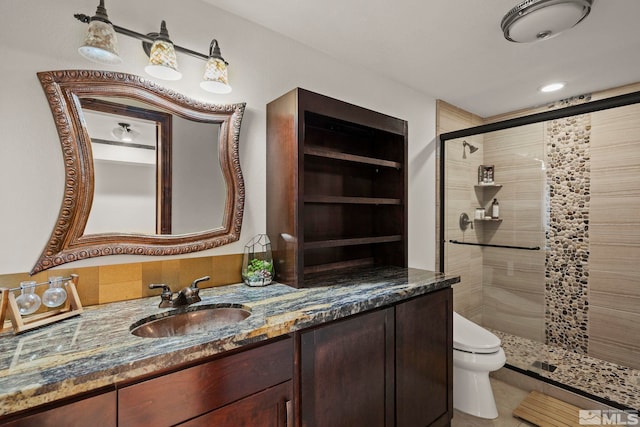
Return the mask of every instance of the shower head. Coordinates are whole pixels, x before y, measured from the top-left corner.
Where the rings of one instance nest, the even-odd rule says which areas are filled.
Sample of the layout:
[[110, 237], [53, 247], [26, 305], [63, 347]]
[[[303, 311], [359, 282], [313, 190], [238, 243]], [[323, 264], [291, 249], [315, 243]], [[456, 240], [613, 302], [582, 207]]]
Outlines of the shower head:
[[463, 141], [463, 158], [466, 158], [466, 154], [465, 147], [468, 147], [469, 149], [469, 153], [471, 154], [475, 153], [478, 149], [479, 148], [471, 144], [466, 141]]
[[470, 148], [469, 149], [470, 153], [473, 153], [477, 151], [478, 149], [479, 148], [465, 141], [463, 141], [463, 150], [465, 146]]

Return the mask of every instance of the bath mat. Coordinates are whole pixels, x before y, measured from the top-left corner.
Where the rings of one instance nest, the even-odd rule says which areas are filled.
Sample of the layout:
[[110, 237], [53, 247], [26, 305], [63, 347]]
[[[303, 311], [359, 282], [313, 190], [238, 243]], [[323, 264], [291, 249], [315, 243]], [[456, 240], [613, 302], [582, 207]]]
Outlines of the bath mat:
[[[602, 425], [599, 415], [599, 411], [585, 411], [580, 408], [533, 390], [520, 404], [513, 412], [513, 416], [521, 419], [540, 427], [580, 427], [586, 425]], [[621, 425], [607, 422], [606, 425]]]

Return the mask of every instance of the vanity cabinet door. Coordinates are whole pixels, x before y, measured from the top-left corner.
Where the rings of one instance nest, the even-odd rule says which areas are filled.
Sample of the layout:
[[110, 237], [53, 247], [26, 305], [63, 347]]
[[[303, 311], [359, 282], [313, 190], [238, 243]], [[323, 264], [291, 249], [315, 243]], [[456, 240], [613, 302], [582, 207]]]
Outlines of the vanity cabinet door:
[[452, 354], [452, 289], [448, 288], [398, 304], [396, 310], [396, 410], [398, 427], [433, 426], [449, 425], [453, 411], [452, 404], [453, 363]]
[[268, 389], [245, 398], [187, 422], [179, 425], [181, 427], [284, 427], [293, 427], [292, 396], [292, 380], [280, 385]]
[[161, 427], [175, 425], [200, 416], [282, 383], [292, 380], [293, 374], [293, 340], [289, 336], [257, 347], [226, 356], [175, 372], [144, 381], [118, 390], [118, 427], [145, 426]]
[[33, 413], [21, 416], [10, 421], [0, 421], [0, 426], [7, 427], [85, 427], [89, 426], [96, 427], [116, 427], [116, 392], [112, 391], [80, 400], [60, 406], [44, 410], [37, 411], [33, 411]]
[[394, 358], [393, 323], [393, 308], [382, 310], [347, 318], [301, 333], [301, 390], [300, 413], [302, 427], [351, 427], [356, 426], [379, 427], [393, 425], [393, 362]]

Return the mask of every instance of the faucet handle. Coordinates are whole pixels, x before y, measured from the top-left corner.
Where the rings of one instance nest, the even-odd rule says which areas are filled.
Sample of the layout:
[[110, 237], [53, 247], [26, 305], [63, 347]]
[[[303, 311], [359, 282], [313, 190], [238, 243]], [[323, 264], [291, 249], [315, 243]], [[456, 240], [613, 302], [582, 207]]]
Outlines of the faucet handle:
[[161, 295], [161, 301], [159, 307], [162, 308], [170, 306], [171, 303], [171, 299], [173, 294], [169, 286], [168, 286], [164, 284], [151, 284], [148, 286], [150, 290], [151, 289], [161, 288], [163, 289]]
[[191, 288], [196, 289], [198, 289], [198, 283], [210, 280], [210, 276], [205, 276], [194, 280], [191, 285]]

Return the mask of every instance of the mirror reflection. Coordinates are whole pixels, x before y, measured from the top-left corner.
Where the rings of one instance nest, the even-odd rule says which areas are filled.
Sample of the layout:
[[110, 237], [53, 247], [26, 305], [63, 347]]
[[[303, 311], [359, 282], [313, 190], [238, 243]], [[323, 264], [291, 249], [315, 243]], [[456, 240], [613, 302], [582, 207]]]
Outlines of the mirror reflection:
[[185, 234], [222, 227], [226, 186], [219, 164], [218, 140], [221, 125], [191, 121], [165, 112], [147, 103], [96, 97], [80, 99], [84, 120], [91, 142], [94, 171], [94, 192], [92, 206], [84, 234], [120, 232], [146, 234]]
[[48, 242], [30, 274], [72, 261], [107, 255], [175, 255], [204, 250], [238, 241], [240, 233], [244, 206], [244, 184], [239, 161], [239, 136], [245, 103], [221, 105], [194, 100], [139, 76], [95, 70], [63, 70], [37, 73], [51, 110], [61, 144], [65, 171], [65, 190], [59, 214]]

